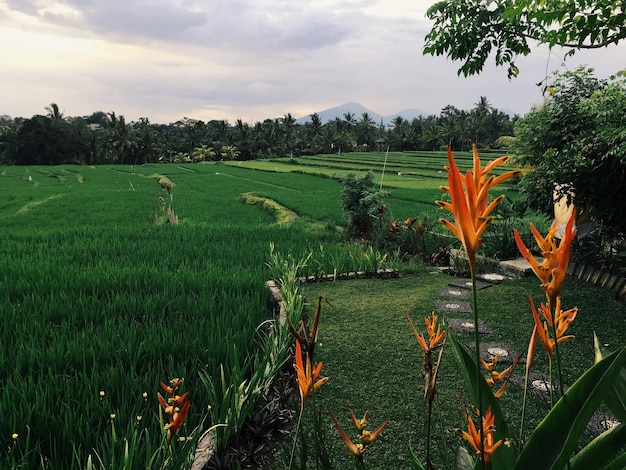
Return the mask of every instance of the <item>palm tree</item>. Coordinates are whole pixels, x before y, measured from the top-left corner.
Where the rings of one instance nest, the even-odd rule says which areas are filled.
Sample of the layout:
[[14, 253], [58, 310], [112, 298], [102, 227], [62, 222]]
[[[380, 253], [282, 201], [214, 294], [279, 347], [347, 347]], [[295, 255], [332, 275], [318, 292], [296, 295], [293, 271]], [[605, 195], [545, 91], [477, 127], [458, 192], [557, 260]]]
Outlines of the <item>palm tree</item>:
[[47, 118], [48, 117], [53, 120], [53, 122], [61, 121], [64, 119], [63, 114], [63, 113], [59, 111], [59, 106], [55, 103], [51, 103], [50, 106], [45, 107], [45, 108], [48, 112]]
[[233, 145], [226, 145], [222, 147], [220, 152], [221, 156], [224, 160], [236, 160], [241, 154], [239, 150]]
[[137, 150], [134, 163], [136, 164], [141, 163], [146, 163], [150, 161], [156, 161], [157, 157], [156, 154], [160, 147], [162, 136], [152, 128], [152, 126], [147, 118], [140, 118], [139, 125], [137, 132]]
[[475, 108], [471, 111], [474, 118], [474, 124], [473, 126], [475, 131], [474, 138], [474, 144], [479, 145], [483, 141], [487, 133], [486, 125], [489, 114], [493, 111], [493, 108], [485, 96], [481, 96], [478, 102], [474, 104]]
[[357, 135], [358, 143], [362, 144], [368, 147], [368, 148], [374, 145], [375, 141], [376, 133], [375, 125], [373, 120], [368, 112], [363, 112], [361, 119], [357, 124]]
[[283, 127], [283, 132], [284, 134], [286, 147], [289, 151], [290, 157], [293, 158], [294, 138], [294, 128], [296, 120], [291, 114], [292, 113], [288, 113], [282, 118], [281, 122]]
[[356, 123], [357, 122], [354, 114], [350, 112], [346, 112], [343, 116], [348, 130], [352, 130]]
[[135, 137], [131, 126], [126, 124], [124, 116], [117, 117], [114, 112], [109, 114], [109, 141], [111, 145], [113, 153], [113, 159], [123, 165], [129, 156], [129, 159], [136, 146]]

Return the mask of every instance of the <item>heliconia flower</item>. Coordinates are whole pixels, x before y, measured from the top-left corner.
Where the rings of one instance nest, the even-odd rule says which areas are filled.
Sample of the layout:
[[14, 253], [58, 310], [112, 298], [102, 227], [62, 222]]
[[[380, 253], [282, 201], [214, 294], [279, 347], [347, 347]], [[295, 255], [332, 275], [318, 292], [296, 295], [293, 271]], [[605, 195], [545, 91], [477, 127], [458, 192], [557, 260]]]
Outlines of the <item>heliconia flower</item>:
[[[533, 316], [537, 329], [537, 333], [551, 360], [556, 343], [561, 343], [567, 340], [575, 338], [574, 336], [565, 334], [570, 325], [577, 315], [577, 307], [564, 311], [561, 310], [561, 302], [560, 297], [557, 297], [554, 312], [554, 324], [552, 320], [552, 314], [547, 306], [542, 303], [540, 307], [541, 317], [538, 313], [533, 301], [529, 296]], [[549, 325], [552, 329], [555, 338], [550, 337], [550, 330]]]
[[183, 379], [176, 378], [171, 380], [169, 386], [161, 382], [160, 385], [167, 394], [168, 398], [164, 398], [161, 393], [157, 393], [158, 400], [165, 414], [168, 418], [169, 422], [164, 425], [164, 430], [169, 431], [168, 440], [168, 445], [170, 444], [173, 437], [177, 430], [182, 426], [190, 407], [190, 401], [186, 401], [189, 391], [180, 396], [175, 393], [183, 382]]
[[386, 419], [377, 429], [371, 432], [366, 430], [361, 430], [359, 437], [362, 443], [366, 446], [370, 444], [379, 436], [383, 429], [388, 423], [390, 419]]
[[360, 443], [358, 444], [354, 443], [347, 435], [329, 408], [327, 407], [328, 412], [343, 441], [351, 454], [354, 455], [361, 463], [363, 460], [363, 456], [366, 450], [366, 446]]
[[521, 360], [521, 356], [518, 356], [511, 366], [500, 372], [495, 370], [499, 357], [498, 355], [494, 355], [489, 362], [485, 361], [481, 356], [480, 360], [483, 367], [488, 372], [487, 384], [492, 387], [505, 379], [504, 383], [498, 391], [494, 392], [495, 398], [500, 399], [503, 395], [507, 387], [513, 372], [516, 367]]
[[[457, 430], [458, 433], [474, 447], [479, 457], [484, 450], [483, 461], [486, 469], [495, 451], [505, 442], [501, 439], [494, 443], [495, 425], [495, 417], [489, 407], [482, 420], [483, 441], [481, 446], [480, 432], [476, 427], [472, 418], [468, 412], [465, 412], [468, 424], [468, 431]], [[473, 410], [477, 413], [477, 410]]]
[[529, 343], [526, 361], [526, 382], [529, 376], [532, 365], [534, 361], [534, 357], [536, 348], [536, 342], [538, 335], [538, 328], [536, 322]]
[[311, 360], [308, 351], [306, 355], [306, 368], [303, 364], [300, 342], [296, 340], [295, 362], [294, 366], [297, 373], [297, 378], [301, 399], [301, 406], [303, 407], [307, 396], [322, 385], [328, 380], [328, 377], [318, 379], [322, 366], [321, 362], [312, 370]]
[[317, 340], [321, 308], [322, 296], [318, 297], [318, 301], [311, 328], [310, 330], [303, 316], [301, 319], [300, 324], [300, 331], [296, 330], [289, 317], [287, 317], [288, 327], [298, 342], [302, 344], [312, 361], [313, 360], [314, 348], [316, 344]]
[[510, 171], [498, 176], [489, 176], [490, 171], [509, 160], [508, 156], [501, 157], [490, 162], [483, 169], [480, 162], [475, 144], [473, 150], [473, 170], [468, 171], [464, 177], [457, 168], [450, 146], [448, 149], [448, 186], [440, 189], [450, 194], [451, 203], [437, 200], [436, 204], [452, 213], [454, 219], [454, 223], [444, 219], [439, 219], [462, 243], [469, 259], [470, 269], [474, 272], [477, 251], [482, 241], [482, 235], [493, 219], [489, 215], [505, 196], [499, 196], [490, 203], [488, 201], [488, 193], [489, 189], [509, 179], [519, 175], [521, 171]]
[[569, 263], [571, 252], [571, 245], [577, 231], [573, 227], [576, 211], [574, 210], [571, 217], [566, 225], [564, 235], [557, 247], [557, 240], [555, 236], [557, 231], [556, 224], [551, 228], [544, 239], [531, 223], [530, 227], [538, 246], [544, 259], [542, 263], [539, 263], [522, 241], [517, 229], [514, 229], [514, 237], [519, 250], [522, 255], [528, 262], [533, 271], [541, 281], [541, 287], [546, 293], [550, 308], [554, 306], [557, 298], [559, 296]]
[[352, 421], [358, 433], [361, 434], [362, 432], [365, 428], [367, 424], [368, 411], [365, 412], [363, 418], [361, 419], [356, 418], [356, 417], [351, 409], [349, 411]]
[[433, 311], [430, 317], [425, 317], [425, 324], [429, 338], [427, 343], [424, 335], [418, 332], [413, 323], [411, 318], [407, 313], [407, 317], [419, 344], [423, 351], [426, 352], [432, 351], [441, 345], [446, 336], [446, 330], [441, 331], [441, 325], [437, 323], [438, 316]]

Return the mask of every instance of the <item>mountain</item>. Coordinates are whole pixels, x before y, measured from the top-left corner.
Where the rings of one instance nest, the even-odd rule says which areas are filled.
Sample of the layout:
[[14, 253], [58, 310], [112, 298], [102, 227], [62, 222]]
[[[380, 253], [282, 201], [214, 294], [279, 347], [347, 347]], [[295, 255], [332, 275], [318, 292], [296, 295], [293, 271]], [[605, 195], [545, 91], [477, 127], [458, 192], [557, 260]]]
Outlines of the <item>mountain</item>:
[[[352, 113], [358, 122], [361, 118], [363, 113], [368, 113], [375, 124], [379, 124], [382, 120], [385, 125], [389, 125], [396, 116], [402, 116], [404, 119], [411, 120], [416, 117], [423, 116], [427, 116], [431, 113], [417, 109], [406, 109], [390, 115], [383, 115], [371, 110], [356, 102], [349, 102], [338, 106], [317, 112], [320, 117], [323, 124], [333, 120], [338, 117], [343, 121], [345, 113]], [[303, 124], [310, 121], [310, 114], [296, 120], [297, 123]]]

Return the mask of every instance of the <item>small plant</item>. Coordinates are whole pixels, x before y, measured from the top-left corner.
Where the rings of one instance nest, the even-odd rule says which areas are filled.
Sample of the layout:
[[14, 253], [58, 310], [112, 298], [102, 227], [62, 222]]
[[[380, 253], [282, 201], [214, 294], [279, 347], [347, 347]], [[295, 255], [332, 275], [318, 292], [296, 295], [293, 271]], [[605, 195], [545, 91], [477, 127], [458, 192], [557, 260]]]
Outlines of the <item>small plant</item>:
[[368, 172], [361, 176], [351, 173], [344, 177], [336, 175], [332, 177], [341, 184], [342, 188], [340, 203], [344, 211], [347, 225], [347, 233], [350, 238], [362, 240], [371, 240], [375, 226], [375, 221], [381, 218], [384, 212], [383, 198], [388, 197], [389, 192], [376, 188], [373, 181], [374, 177], [373, 172]]
[[172, 208], [173, 194], [173, 189], [175, 185], [167, 176], [161, 175], [152, 175], [151, 178], [157, 179], [162, 191], [158, 196], [157, 208], [154, 215], [154, 222], [157, 224], [162, 224], [167, 223], [171, 225], [178, 225], [179, 221], [179, 217], [174, 212]]

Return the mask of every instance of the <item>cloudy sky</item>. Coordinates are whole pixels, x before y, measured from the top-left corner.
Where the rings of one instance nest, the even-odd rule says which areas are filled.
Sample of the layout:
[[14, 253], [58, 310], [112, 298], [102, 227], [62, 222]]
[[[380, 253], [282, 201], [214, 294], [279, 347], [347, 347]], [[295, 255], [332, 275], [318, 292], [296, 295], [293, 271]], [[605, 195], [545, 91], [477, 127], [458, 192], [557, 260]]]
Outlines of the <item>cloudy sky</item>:
[[[86, 115], [98, 110], [125, 115], [127, 122], [146, 116], [154, 123], [170, 123], [185, 116], [204, 120], [223, 119], [254, 122], [291, 113], [297, 118], [354, 100], [383, 116], [414, 107], [436, 115], [447, 104], [469, 110], [484, 95], [493, 106], [522, 114], [543, 99], [536, 84], [550, 71], [563, 68], [559, 53], [549, 55], [545, 48], [536, 48], [530, 56], [517, 61], [521, 76], [508, 82], [505, 69], [490, 65], [479, 77], [457, 77], [458, 65], [440, 57], [422, 56], [423, 39], [431, 26], [424, 13], [435, 0], [0, 0], [0, 114], [26, 117], [45, 113], [44, 108], [54, 101], [67, 116]], [[570, 70], [583, 63], [595, 68], [600, 78], [626, 67], [626, 45], [576, 55], [564, 64]]]

